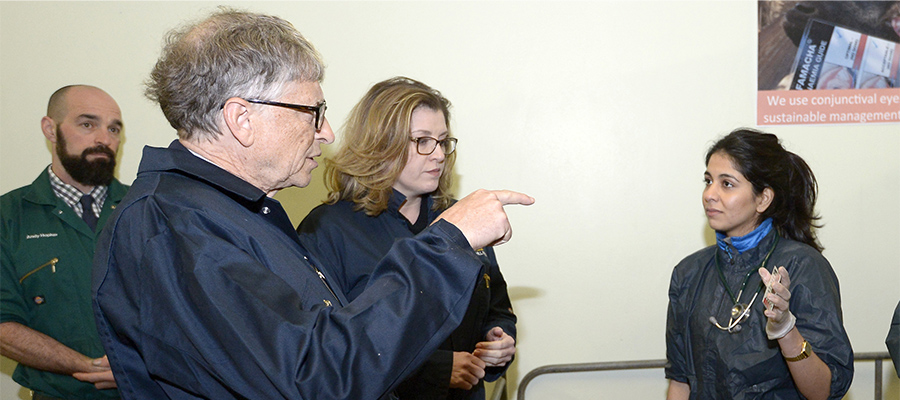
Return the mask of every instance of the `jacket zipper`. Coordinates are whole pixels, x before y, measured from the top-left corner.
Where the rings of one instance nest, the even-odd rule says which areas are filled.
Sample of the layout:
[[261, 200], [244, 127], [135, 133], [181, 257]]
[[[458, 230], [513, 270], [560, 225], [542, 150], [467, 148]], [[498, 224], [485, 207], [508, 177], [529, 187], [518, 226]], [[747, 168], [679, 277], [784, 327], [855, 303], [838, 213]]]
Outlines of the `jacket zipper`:
[[51, 266], [52, 273], [56, 273], [56, 269], [55, 264], [59, 261], [58, 258], [54, 258], [46, 263], [34, 269], [23, 276], [19, 280], [20, 284], [28, 277], [46, 267]]
[[[335, 300], [339, 300], [338, 299], [334, 292], [327, 281], [324, 275], [305, 255], [304, 258], [316, 273], [329, 291]], [[330, 302], [326, 300], [325, 303], [327, 306], [331, 306]]]

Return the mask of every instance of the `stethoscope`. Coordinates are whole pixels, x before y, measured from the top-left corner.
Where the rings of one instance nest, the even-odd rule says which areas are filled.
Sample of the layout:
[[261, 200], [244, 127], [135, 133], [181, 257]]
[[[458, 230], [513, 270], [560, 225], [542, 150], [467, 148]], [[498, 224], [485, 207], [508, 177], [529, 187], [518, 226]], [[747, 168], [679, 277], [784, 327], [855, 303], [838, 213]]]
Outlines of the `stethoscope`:
[[[724, 326], [718, 323], [714, 316], [710, 316], [709, 321], [721, 330], [731, 333], [735, 333], [741, 330], [741, 323], [749, 317], [752, 305], [762, 289], [765, 285], [761, 282], [757, 290], [747, 305], [739, 303], [741, 296], [750, 276], [758, 269], [751, 269], [748, 273], [743, 282], [737, 296], [734, 296], [727, 284], [725, 277], [719, 262], [719, 254], [718, 249], [716, 249], [714, 258], [721, 282], [732, 299], [734, 303], [728, 325]], [[776, 230], [773, 243], [760, 265], [761, 268], [765, 268], [766, 263], [776, 247], [779, 240], [779, 236]]]

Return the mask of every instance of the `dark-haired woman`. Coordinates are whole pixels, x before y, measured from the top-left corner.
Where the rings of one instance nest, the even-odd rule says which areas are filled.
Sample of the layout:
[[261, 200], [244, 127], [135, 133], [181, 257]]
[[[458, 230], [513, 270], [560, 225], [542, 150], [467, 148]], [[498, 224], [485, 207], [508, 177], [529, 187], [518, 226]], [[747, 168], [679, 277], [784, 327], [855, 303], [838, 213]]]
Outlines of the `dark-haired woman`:
[[668, 399], [840, 399], [849, 388], [853, 374], [853, 354], [842, 320], [838, 280], [824, 256], [814, 231], [817, 184], [811, 169], [799, 156], [784, 149], [775, 135], [739, 128], [720, 140], [707, 151], [702, 201], [710, 227], [716, 231], [717, 243], [688, 256], [676, 266], [671, 278], [666, 336], [668, 364], [665, 371], [669, 380]]
[[[337, 279], [351, 301], [361, 294], [379, 260], [386, 255], [397, 239], [413, 236], [426, 229], [453, 201], [450, 191], [456, 144], [449, 129], [450, 103], [436, 90], [420, 82], [405, 77], [397, 77], [375, 84], [350, 112], [340, 148], [334, 156], [326, 160], [326, 185], [330, 191], [328, 200], [310, 212], [297, 229], [301, 239], [337, 264]], [[474, 289], [466, 314], [458, 327], [421, 368], [399, 386], [396, 392], [401, 399], [485, 399], [484, 381], [494, 381], [505, 371], [515, 352], [516, 318], [512, 310], [505, 283], [492, 248], [488, 247], [477, 251], [484, 273]]]

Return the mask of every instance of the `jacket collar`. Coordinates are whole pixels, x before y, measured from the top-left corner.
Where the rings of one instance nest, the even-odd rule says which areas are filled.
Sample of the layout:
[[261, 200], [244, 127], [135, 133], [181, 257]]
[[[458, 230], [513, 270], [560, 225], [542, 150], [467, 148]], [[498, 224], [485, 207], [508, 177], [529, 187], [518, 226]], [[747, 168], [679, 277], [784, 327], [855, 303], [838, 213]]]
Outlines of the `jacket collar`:
[[393, 214], [399, 214], [399, 210], [406, 201], [406, 196], [401, 193], [395, 189], [392, 189], [392, 194], [388, 202], [387, 210]]
[[[772, 248], [778, 230], [773, 228], [760, 240], [756, 247], [749, 249], [742, 253], [738, 253], [732, 244], [728, 243], [725, 251], [717, 246], [716, 250], [724, 253], [721, 258], [723, 263], [722, 267], [727, 269], [726, 264], [728, 267], [737, 266], [740, 270], [750, 266], [759, 267], [762, 261]], [[766, 267], [771, 270], [771, 265]]]
[[[392, 189], [393, 191], [387, 206], [387, 211], [395, 215], [400, 215], [400, 207], [406, 202], [406, 196], [395, 189]], [[423, 199], [426, 203], [430, 221], [436, 218], [436, 212], [433, 208], [433, 198], [429, 195], [424, 195]]]
[[158, 172], [171, 172], [189, 176], [197, 180], [202, 181], [228, 194], [236, 200], [243, 204], [261, 204], [266, 195], [263, 191], [229, 172], [217, 166], [194, 155], [177, 140], [174, 140], [167, 149], [145, 146], [138, 174]]
[[127, 192], [128, 188], [115, 179], [109, 184], [109, 191], [97, 224], [98, 228], [92, 231], [75, 212], [71, 207], [67, 206], [63, 200], [57, 197], [53, 191], [46, 167], [41, 174], [26, 189], [22, 196], [23, 200], [35, 204], [52, 208], [53, 212], [73, 229], [93, 238], [100, 232], [100, 227], [104, 226], [108, 218]]
[[[36, 204], [53, 206], [57, 206], [62, 200], [57, 198], [51, 186], [47, 169], [45, 168], [41, 174], [34, 180], [23, 195], [23, 199]], [[128, 187], [120, 183], [117, 179], [113, 179], [109, 186], [108, 196], [106, 201], [113, 205], [118, 204], [124, 196], [127, 191]], [[104, 204], [104, 209], [109, 208]]]

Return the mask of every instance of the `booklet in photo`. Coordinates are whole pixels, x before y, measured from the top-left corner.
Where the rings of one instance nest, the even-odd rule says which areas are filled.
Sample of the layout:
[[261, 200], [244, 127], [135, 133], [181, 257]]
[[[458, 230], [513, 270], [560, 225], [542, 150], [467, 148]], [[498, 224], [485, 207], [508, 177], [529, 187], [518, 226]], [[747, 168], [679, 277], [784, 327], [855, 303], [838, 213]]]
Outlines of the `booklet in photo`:
[[811, 19], [807, 24], [792, 69], [794, 73], [790, 90], [836, 89], [875, 89], [900, 87], [900, 78], [897, 73], [900, 69], [900, 43], [890, 41], [872, 36], [819, 20]]

